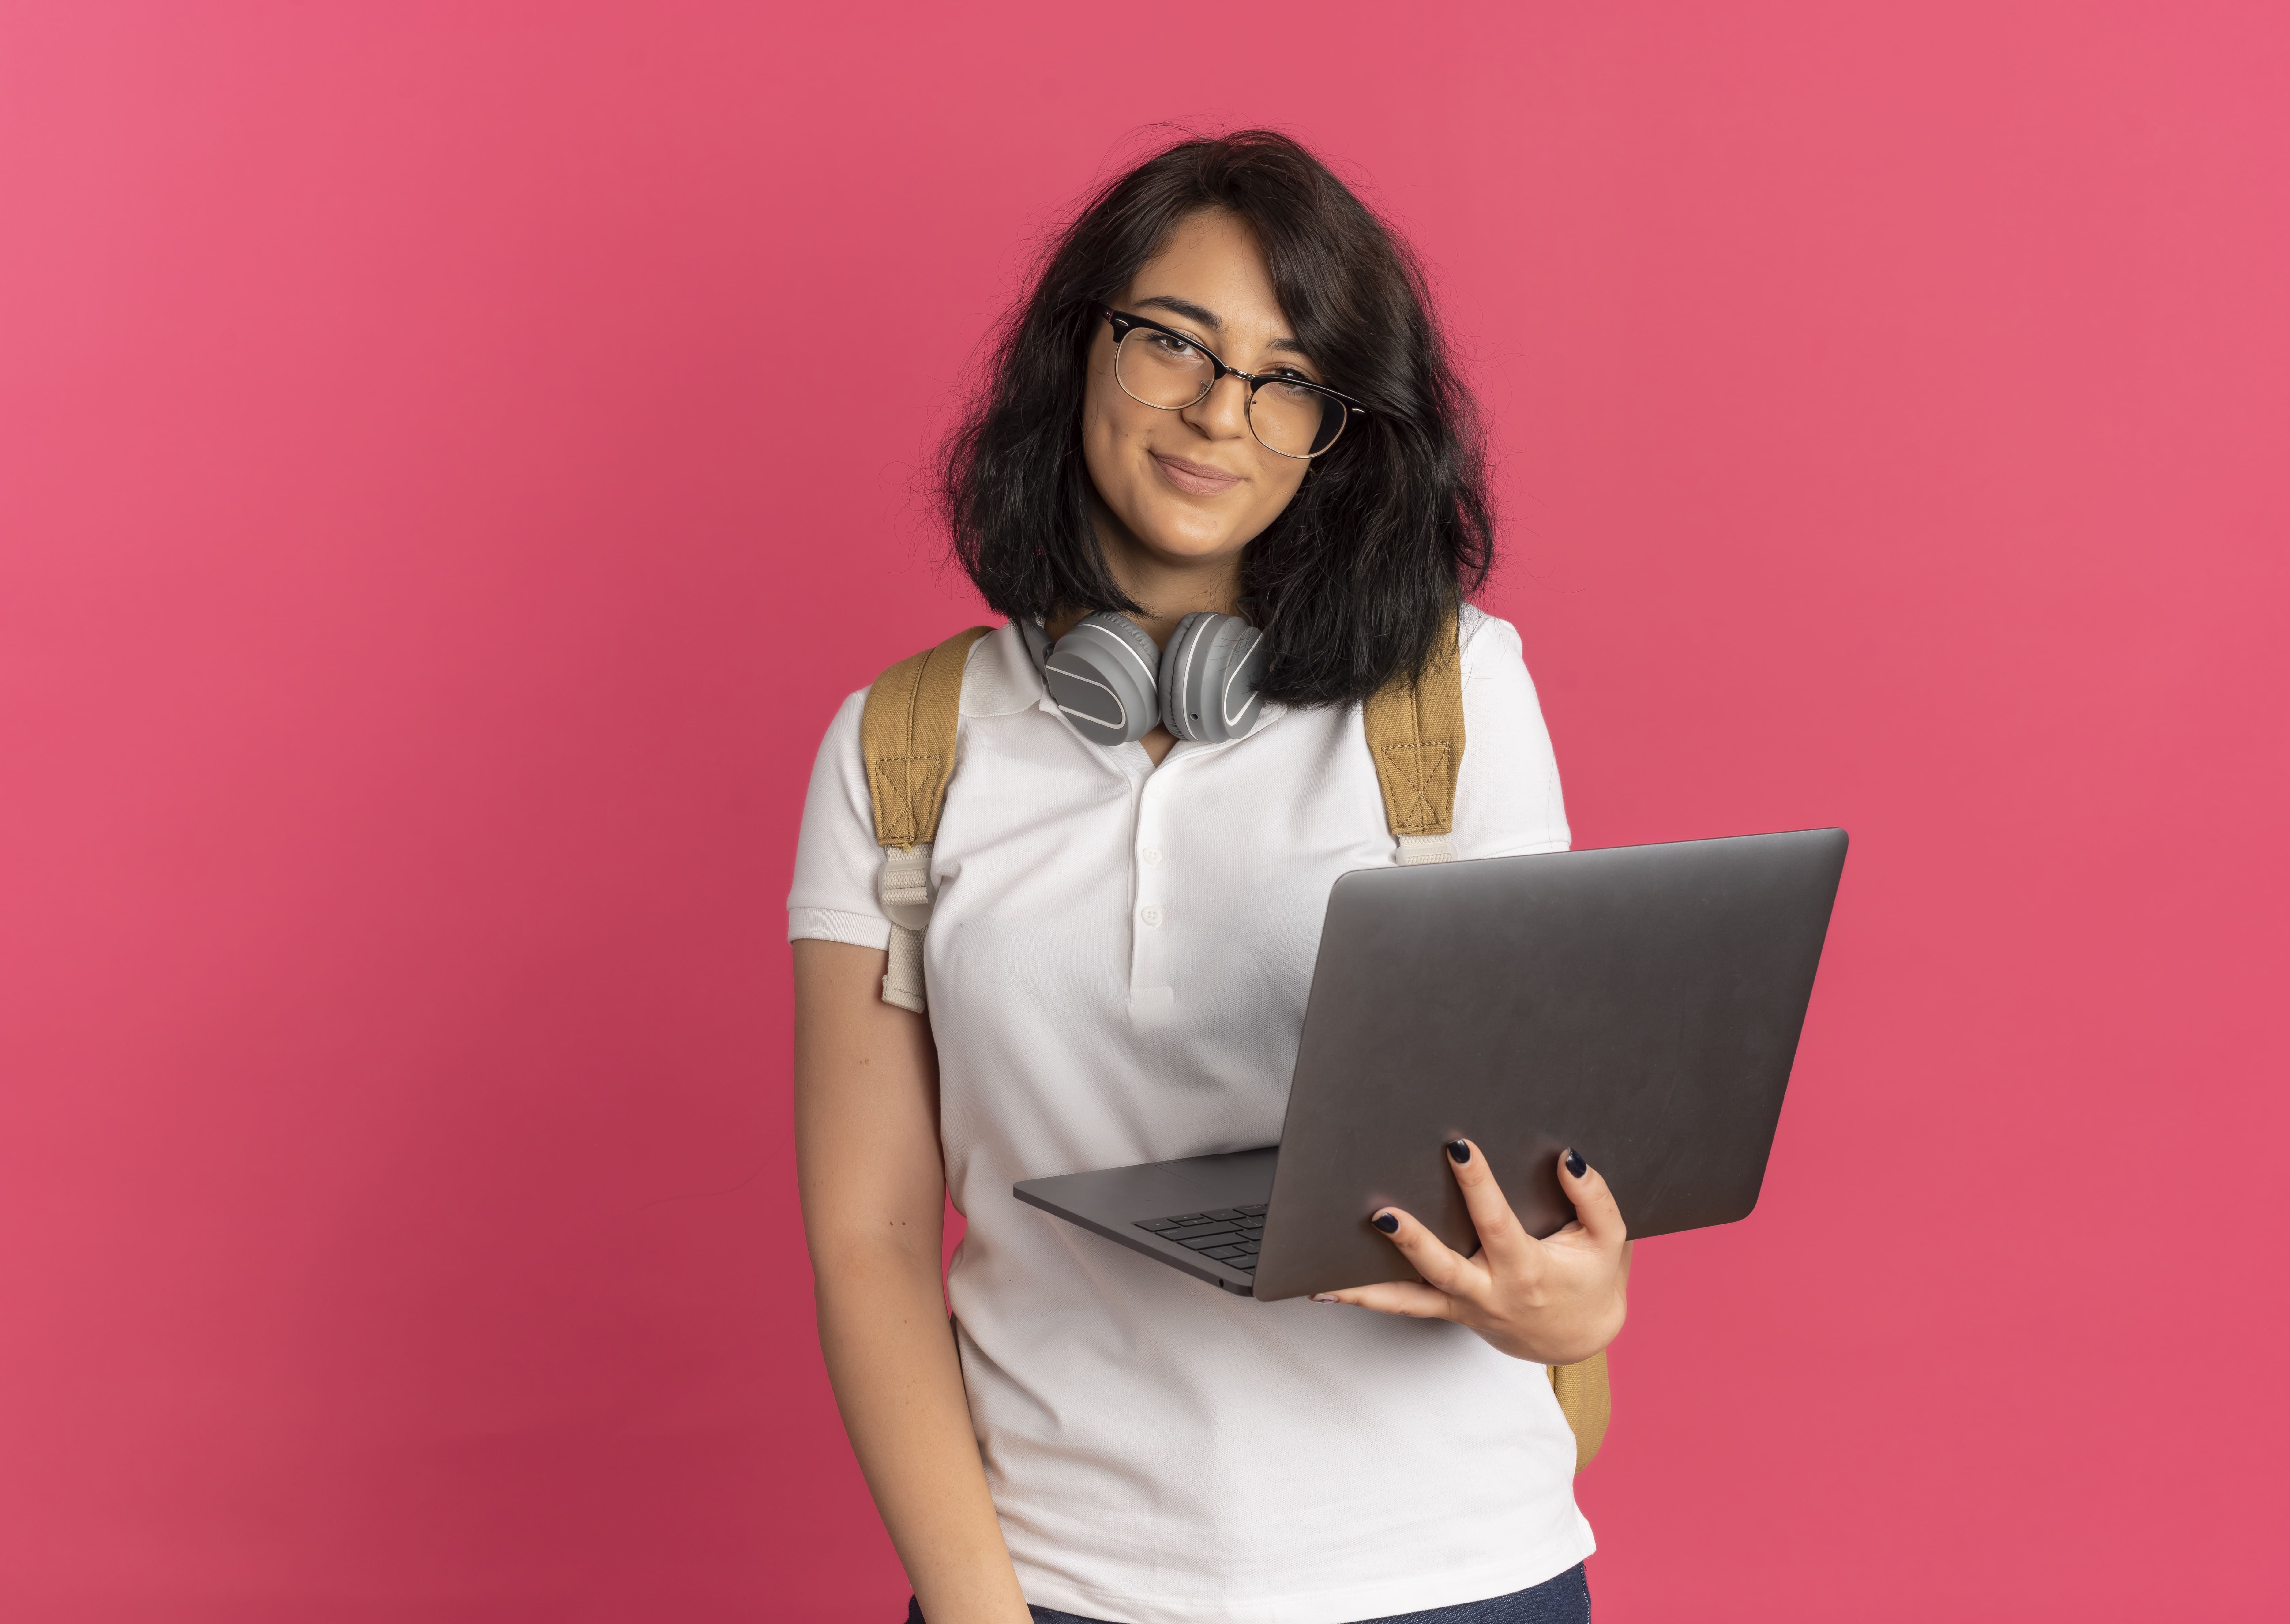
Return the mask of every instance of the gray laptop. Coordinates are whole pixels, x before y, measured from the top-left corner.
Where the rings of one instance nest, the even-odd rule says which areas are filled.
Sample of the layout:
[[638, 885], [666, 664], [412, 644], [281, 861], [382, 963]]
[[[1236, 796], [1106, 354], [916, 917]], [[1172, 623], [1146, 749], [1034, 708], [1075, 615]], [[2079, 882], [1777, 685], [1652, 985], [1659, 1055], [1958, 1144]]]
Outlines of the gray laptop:
[[1459, 1252], [1475, 1252], [1477, 1241], [1441, 1148], [1457, 1136], [1479, 1143], [1525, 1227], [1548, 1236], [1573, 1217], [1554, 1168], [1565, 1148], [1577, 1148], [1606, 1179], [1634, 1237], [1739, 1220], [1757, 1202], [1846, 852], [1844, 830], [1816, 830], [1353, 872], [1333, 886], [1278, 1146], [1018, 1182], [1016, 1198], [1233, 1292], [1269, 1300], [1415, 1276], [1368, 1217], [1384, 1204], [1410, 1211]]

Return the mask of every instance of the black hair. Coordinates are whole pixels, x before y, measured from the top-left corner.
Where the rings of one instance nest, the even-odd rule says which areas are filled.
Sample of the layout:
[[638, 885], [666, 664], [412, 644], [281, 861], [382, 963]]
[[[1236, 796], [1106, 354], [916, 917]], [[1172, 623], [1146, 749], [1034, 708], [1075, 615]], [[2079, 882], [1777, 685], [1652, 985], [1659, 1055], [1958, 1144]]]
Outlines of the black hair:
[[1177, 142], [1100, 188], [1049, 247], [1031, 289], [1013, 310], [975, 401], [946, 446], [940, 492], [957, 558], [992, 610], [1014, 618], [1136, 608], [1116, 583], [1096, 541], [1082, 437], [1085, 357], [1103, 307], [1118, 297], [1181, 220], [1205, 209], [1227, 211], [1247, 224], [1263, 251], [1281, 307], [1327, 384], [1368, 408], [1313, 465], [1286, 509], [1245, 548], [1240, 565], [1240, 612], [1265, 633], [1271, 654], [1261, 690], [1269, 698], [1302, 706], [1348, 704], [1424, 668], [1447, 616], [1484, 582], [1493, 560], [1493, 524], [1474, 406], [1449, 360], [1418, 264], [1405, 244], [1306, 148], [1277, 132], [1251, 131]]

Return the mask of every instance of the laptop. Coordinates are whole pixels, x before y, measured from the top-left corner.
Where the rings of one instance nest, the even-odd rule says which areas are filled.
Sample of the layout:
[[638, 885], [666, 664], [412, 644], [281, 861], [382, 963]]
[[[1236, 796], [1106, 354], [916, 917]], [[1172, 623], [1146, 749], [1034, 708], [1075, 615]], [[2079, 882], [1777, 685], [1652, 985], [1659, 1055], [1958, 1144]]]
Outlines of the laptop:
[[1573, 1217], [1556, 1176], [1556, 1158], [1572, 1146], [1604, 1174], [1634, 1238], [1742, 1220], [1757, 1204], [1846, 855], [1847, 835], [1833, 828], [1349, 872], [1332, 887], [1280, 1142], [1276, 1146], [1022, 1181], [1016, 1198], [1229, 1292], [1269, 1300], [1417, 1276], [1368, 1217], [1386, 1204], [1409, 1211], [1459, 1252], [1476, 1252], [1477, 1239], [1442, 1148], [1458, 1136], [1480, 1145], [1521, 1222], [1540, 1237]]

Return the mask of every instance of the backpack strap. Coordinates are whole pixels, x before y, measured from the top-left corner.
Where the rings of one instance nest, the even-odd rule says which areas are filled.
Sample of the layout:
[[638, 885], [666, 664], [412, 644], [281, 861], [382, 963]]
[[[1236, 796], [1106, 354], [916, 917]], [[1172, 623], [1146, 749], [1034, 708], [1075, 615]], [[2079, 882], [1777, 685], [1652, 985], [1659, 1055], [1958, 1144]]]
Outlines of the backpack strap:
[[1557, 1400], [1576, 1441], [1575, 1469], [1579, 1474], [1597, 1454], [1611, 1420], [1612, 1398], [1606, 1351], [1602, 1350], [1588, 1360], [1571, 1365], [1547, 1367]]
[[[1452, 618], [1437, 654], [1417, 684], [1394, 684], [1368, 699], [1363, 708], [1364, 729], [1379, 779], [1388, 824], [1398, 847], [1397, 860], [1402, 866], [1453, 860], [1453, 833], [1455, 788], [1465, 741], [1460, 660], [1459, 622]], [[1600, 1448], [1611, 1418], [1611, 1390], [1606, 1355], [1602, 1351], [1587, 1361], [1547, 1370], [1555, 1395], [1575, 1440], [1577, 1472], [1590, 1462]]]
[[932, 905], [928, 863], [955, 756], [963, 674], [971, 646], [992, 628], [975, 626], [891, 667], [870, 687], [863, 705], [861, 733], [877, 839], [886, 855], [879, 894], [893, 924], [887, 974], [883, 979], [883, 1001], [921, 1014], [926, 1008], [922, 964], [922, 942]]
[[1369, 698], [1363, 706], [1364, 728], [1382, 795], [1388, 826], [1398, 846], [1397, 862], [1402, 866], [1454, 860], [1452, 838], [1455, 787], [1465, 743], [1458, 620], [1451, 615], [1432, 662], [1416, 683], [1395, 682]]

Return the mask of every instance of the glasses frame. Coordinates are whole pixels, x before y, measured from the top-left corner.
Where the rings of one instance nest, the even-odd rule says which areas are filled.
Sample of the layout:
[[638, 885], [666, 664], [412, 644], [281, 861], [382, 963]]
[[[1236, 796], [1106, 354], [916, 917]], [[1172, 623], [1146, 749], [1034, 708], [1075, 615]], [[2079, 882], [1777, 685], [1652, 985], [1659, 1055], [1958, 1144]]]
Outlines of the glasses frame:
[[[1293, 460], [1311, 460], [1333, 450], [1354, 418], [1370, 415], [1367, 408], [1348, 396], [1307, 379], [1286, 373], [1251, 374], [1226, 364], [1197, 338], [1153, 320], [1101, 306], [1100, 314], [1113, 328], [1117, 348], [1116, 381], [1128, 397], [1152, 409], [1181, 412], [1201, 404], [1227, 375], [1239, 379], [1248, 386], [1247, 415], [1252, 435], [1266, 451]], [[1141, 327], [1170, 336], [1194, 348], [1210, 361], [1213, 370], [1211, 378], [1194, 399], [1179, 406], [1162, 406], [1137, 396], [1121, 380], [1117, 356], [1120, 345], [1133, 329]], [[1255, 394], [1261, 386], [1273, 381], [1307, 389], [1337, 402], [1345, 411], [1334, 436], [1318, 451], [1292, 454], [1268, 444], [1256, 431], [1252, 412]]]

